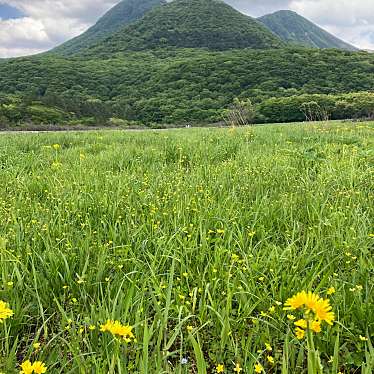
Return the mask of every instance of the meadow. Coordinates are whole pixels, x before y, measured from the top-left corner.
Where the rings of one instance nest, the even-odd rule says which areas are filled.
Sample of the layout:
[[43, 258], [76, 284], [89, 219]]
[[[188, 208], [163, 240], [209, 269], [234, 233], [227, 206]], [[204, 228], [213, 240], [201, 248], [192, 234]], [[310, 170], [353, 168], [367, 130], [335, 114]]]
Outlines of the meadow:
[[[81, 133], [0, 134], [0, 373], [137, 373], [141, 374], [180, 373], [310, 373], [356, 373], [371, 374], [374, 370], [374, 300], [373, 217], [374, 123], [331, 122], [315, 124], [274, 125], [235, 129], [194, 129], [126, 132], [104, 131]], [[314, 292], [293, 297], [304, 290]]]

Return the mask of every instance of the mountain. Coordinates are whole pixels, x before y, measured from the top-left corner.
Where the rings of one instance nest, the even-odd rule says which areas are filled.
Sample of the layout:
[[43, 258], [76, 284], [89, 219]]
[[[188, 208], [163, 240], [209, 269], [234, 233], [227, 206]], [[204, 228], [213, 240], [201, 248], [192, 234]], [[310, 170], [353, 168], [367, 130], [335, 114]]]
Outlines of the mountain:
[[219, 0], [175, 0], [175, 1], [153, 9], [146, 13], [142, 19], [123, 28], [111, 36], [90, 49], [90, 54], [97, 55], [106, 55], [112, 53], [127, 51], [136, 51], [154, 49], [165, 47], [178, 48], [205, 48], [211, 50], [224, 50], [240, 48], [247, 48], [262, 49], [283, 47], [284, 43], [258, 21], [235, 10], [230, 6]]
[[358, 49], [351, 45], [339, 39], [316, 25], [307, 19], [292, 11], [282, 10], [259, 18], [257, 19], [276, 35], [286, 42], [302, 45], [306, 47], [320, 48], [322, 49], [329, 48], [333, 48], [351, 51], [357, 51]]
[[87, 48], [95, 44], [111, 35], [126, 25], [142, 18], [146, 12], [156, 6], [166, 3], [166, 0], [123, 0], [107, 12], [104, 16], [99, 19], [95, 25], [79, 36], [59, 46], [52, 51], [55, 53], [65, 55], [70, 55]]

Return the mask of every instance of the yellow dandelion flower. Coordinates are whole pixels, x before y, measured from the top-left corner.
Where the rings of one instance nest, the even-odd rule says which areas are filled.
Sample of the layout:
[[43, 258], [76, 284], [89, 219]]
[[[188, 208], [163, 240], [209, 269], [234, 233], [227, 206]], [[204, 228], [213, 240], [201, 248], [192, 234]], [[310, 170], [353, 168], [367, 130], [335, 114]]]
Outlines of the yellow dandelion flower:
[[218, 364], [216, 367], [216, 373], [223, 373], [224, 371], [224, 365], [222, 364]]
[[272, 356], [268, 355], [267, 357], [267, 361], [271, 364], [273, 365], [275, 362], [274, 358]]
[[134, 339], [135, 338], [133, 333], [132, 332], [132, 327], [127, 325], [123, 325], [118, 321], [107, 320], [106, 324], [100, 326], [100, 331], [103, 332], [110, 332], [112, 335], [121, 337], [122, 338], [126, 341], [130, 339]]
[[317, 333], [321, 332], [321, 322], [319, 321], [312, 321], [310, 324], [310, 329], [315, 332]]
[[243, 370], [240, 366], [240, 364], [238, 363], [235, 364], [234, 372], [239, 373]]
[[327, 324], [332, 325], [335, 319], [335, 313], [331, 311], [332, 309], [329, 300], [325, 299], [319, 299], [315, 306], [313, 310], [316, 315], [316, 319], [320, 320], [321, 321], [325, 321]]
[[304, 306], [306, 301], [307, 295], [305, 291], [303, 291], [296, 294], [296, 295], [288, 299], [287, 300], [285, 304], [284, 310], [295, 310], [300, 308]]
[[336, 291], [337, 290], [333, 287], [330, 287], [327, 291], [327, 295], [331, 295], [335, 293]]
[[14, 314], [12, 310], [8, 307], [8, 304], [3, 301], [0, 300], [0, 323], [2, 323], [7, 319], [13, 316]]
[[296, 318], [294, 315], [288, 314], [287, 314], [287, 318], [292, 321], [293, 320], [297, 319]]
[[305, 319], [301, 319], [299, 320], [295, 322], [294, 321], [294, 325], [298, 327], [303, 329], [307, 329], [308, 325], [307, 321]]
[[256, 363], [254, 369], [255, 367], [255, 373], [262, 373], [263, 371], [263, 367], [260, 363]]
[[20, 374], [32, 374], [34, 369], [33, 366], [29, 360], [27, 360], [21, 364], [21, 369]]
[[38, 374], [42, 374], [46, 373], [47, 369], [47, 368], [44, 363], [40, 361], [36, 361], [32, 366], [35, 373]]
[[305, 331], [303, 329], [297, 328], [296, 328], [295, 332], [297, 339], [302, 340], [305, 336]]

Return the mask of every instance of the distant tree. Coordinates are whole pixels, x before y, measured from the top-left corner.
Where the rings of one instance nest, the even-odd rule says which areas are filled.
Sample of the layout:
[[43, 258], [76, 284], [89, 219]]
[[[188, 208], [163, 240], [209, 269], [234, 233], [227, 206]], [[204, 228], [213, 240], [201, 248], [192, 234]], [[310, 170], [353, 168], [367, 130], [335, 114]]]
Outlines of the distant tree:
[[255, 109], [250, 99], [242, 100], [235, 98], [232, 105], [225, 111], [223, 115], [225, 123], [229, 126], [233, 127], [240, 126], [246, 126], [253, 123], [256, 113]]

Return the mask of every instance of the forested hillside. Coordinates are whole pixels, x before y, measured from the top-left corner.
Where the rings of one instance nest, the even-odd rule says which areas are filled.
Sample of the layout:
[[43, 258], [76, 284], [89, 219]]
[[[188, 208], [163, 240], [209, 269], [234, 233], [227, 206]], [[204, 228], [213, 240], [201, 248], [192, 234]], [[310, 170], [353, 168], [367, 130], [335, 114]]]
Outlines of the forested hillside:
[[137, 51], [168, 47], [179, 48], [206, 48], [212, 50], [224, 50], [238, 48], [253, 48], [257, 49], [276, 48], [283, 46], [283, 42], [259, 22], [252, 18], [242, 14], [219, 0], [177, 0], [166, 5], [152, 9], [140, 20], [120, 30], [112, 36], [92, 48], [87, 54], [91, 56], [106, 56], [123, 51], [133, 50]]
[[333, 48], [352, 51], [357, 51], [357, 48], [339, 39], [316, 25], [307, 19], [292, 11], [282, 10], [259, 18], [258, 20], [266, 26], [276, 35], [286, 42], [314, 48]]
[[[201, 50], [188, 50], [130, 53], [108, 60], [66, 59], [54, 56], [42, 56], [5, 61], [0, 64], [0, 89], [7, 97], [7, 105], [13, 100], [11, 110], [7, 107], [6, 116], [13, 121], [27, 115], [27, 105], [44, 105], [64, 111], [64, 115], [59, 112], [58, 121], [84, 118], [94, 123], [104, 123], [112, 117], [149, 124], [153, 122], [164, 123], [212, 122], [221, 120], [223, 110], [229, 106], [235, 97], [251, 99], [256, 105], [272, 97], [288, 97], [303, 94], [336, 94], [372, 90], [374, 86], [374, 55], [366, 53], [355, 53], [332, 50], [313, 50], [290, 48], [278, 50], [237, 50], [221, 52], [212, 52]], [[22, 99], [10, 100], [10, 93]], [[287, 120], [283, 114], [282, 120]]]

